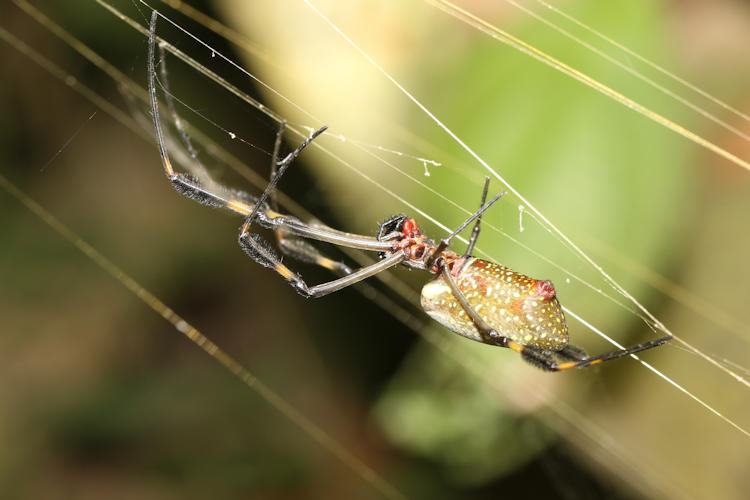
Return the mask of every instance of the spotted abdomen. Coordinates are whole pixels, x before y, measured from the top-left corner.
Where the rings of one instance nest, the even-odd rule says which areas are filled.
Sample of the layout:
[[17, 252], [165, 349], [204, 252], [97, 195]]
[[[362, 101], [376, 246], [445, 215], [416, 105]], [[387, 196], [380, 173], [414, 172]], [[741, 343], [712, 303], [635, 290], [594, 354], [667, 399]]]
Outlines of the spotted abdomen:
[[[555, 291], [551, 282], [533, 279], [498, 264], [470, 257], [455, 277], [457, 286], [477, 313], [498, 333], [522, 345], [529, 345], [556, 351], [563, 349], [568, 343], [568, 331], [563, 311], [555, 295]], [[484, 342], [474, 323], [454, 296], [449, 284], [439, 275], [423, 287], [421, 298], [422, 307], [434, 319], [452, 331], [473, 340]]]

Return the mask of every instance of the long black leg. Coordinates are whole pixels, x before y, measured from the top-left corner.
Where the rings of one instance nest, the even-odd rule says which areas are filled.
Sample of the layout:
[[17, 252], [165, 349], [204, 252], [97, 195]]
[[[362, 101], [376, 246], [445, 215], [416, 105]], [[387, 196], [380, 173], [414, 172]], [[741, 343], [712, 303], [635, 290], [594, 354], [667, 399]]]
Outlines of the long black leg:
[[[305, 297], [320, 297], [353, 284], [402, 262], [406, 257], [402, 252], [396, 253], [376, 263], [352, 272], [347, 268], [348, 274], [341, 278], [315, 286], [308, 286], [302, 278], [283, 264], [278, 256], [260, 236], [249, 231], [256, 218], [262, 225], [285, 231], [283, 232], [334, 242], [342, 241], [350, 246], [360, 243], [362, 248], [382, 250], [391, 248], [389, 243], [380, 242], [373, 238], [345, 233], [322, 226], [315, 226], [302, 223], [298, 219], [274, 213], [270, 215], [261, 209], [272, 195], [280, 179], [296, 157], [308, 145], [319, 135], [325, 131], [327, 127], [323, 127], [315, 132], [283, 160], [276, 163], [279, 168], [258, 200], [242, 227], [238, 240], [240, 245], [251, 258], [263, 266], [272, 268], [289, 282], [292, 287]], [[291, 244], [291, 250], [297, 257], [332, 268], [334, 263], [326, 258], [310, 245], [301, 245], [297, 242]]]
[[166, 54], [162, 45], [159, 45], [159, 62], [161, 79], [160, 83], [164, 91], [164, 97], [169, 111], [172, 117], [172, 121], [179, 134], [183, 144], [191, 159], [200, 170], [206, 170], [199, 158], [197, 151], [194, 147], [183, 125], [179, 114], [177, 111], [169, 86], [169, 81], [166, 63]]
[[453, 238], [454, 238], [474, 221], [478, 218], [498, 200], [505, 194], [505, 191], [501, 191], [492, 199], [481, 207], [478, 211], [473, 214], [466, 220], [454, 231], [450, 235], [443, 239], [441, 241], [435, 249], [428, 260], [426, 261], [425, 266], [428, 269], [432, 267], [445, 249], [448, 247]]
[[557, 355], [563, 358], [570, 360], [578, 361], [587, 359], [589, 357], [585, 350], [579, 347], [569, 344], [566, 347], [559, 351], [557, 351]]
[[[293, 217], [283, 215], [270, 209], [267, 200], [275, 204], [274, 190], [283, 173], [306, 146], [327, 128], [318, 129], [296, 149], [281, 161], [277, 161], [283, 129], [278, 132], [274, 154], [273, 176], [266, 189], [260, 197], [256, 199], [244, 193], [236, 193], [219, 186], [220, 193], [210, 191], [193, 176], [176, 172], [171, 165], [159, 116], [159, 109], [155, 80], [155, 29], [157, 13], [153, 11], [150, 23], [148, 66], [148, 83], [152, 112], [159, 150], [165, 174], [177, 191], [185, 196], [208, 206], [228, 209], [247, 216], [240, 233], [239, 241], [243, 249], [255, 260], [262, 265], [273, 268], [290, 282], [301, 294], [311, 297], [319, 297], [355, 283], [403, 261], [405, 257], [400, 253], [353, 272], [345, 265], [326, 258], [310, 245], [298, 242], [284, 243], [288, 238], [281, 239], [287, 250], [299, 258], [313, 262], [346, 275], [342, 278], [316, 286], [310, 287], [298, 276], [281, 263], [280, 258], [260, 236], [249, 232], [250, 227], [257, 218], [262, 226], [282, 230], [286, 233], [361, 249], [383, 251], [391, 248], [390, 243], [379, 241], [375, 238], [342, 232], [320, 225], [305, 224]], [[181, 128], [184, 143], [192, 157], [192, 147]], [[254, 203], [251, 208], [247, 202]]]
[[272, 268], [290, 283], [294, 289], [303, 296], [315, 298], [323, 296], [349, 286], [396, 265], [402, 262], [405, 258], [403, 253], [396, 253], [374, 264], [359, 269], [344, 277], [314, 286], [308, 286], [301, 276], [295, 273], [282, 263], [280, 259], [264, 240], [259, 235], [246, 232], [247, 223], [243, 226], [239, 239], [240, 245], [251, 258], [263, 266]]
[[[153, 121], [156, 133], [158, 146], [165, 174], [176, 190], [183, 195], [207, 206], [227, 209], [250, 218], [258, 218], [261, 225], [273, 229], [284, 228], [290, 234], [355, 248], [378, 251], [391, 249], [390, 243], [379, 241], [373, 237], [356, 235], [321, 226], [305, 224], [293, 217], [280, 214], [270, 210], [266, 201], [274, 190], [281, 175], [291, 162], [323, 129], [317, 131], [293, 152], [280, 162], [273, 162], [282, 168], [274, 177], [261, 198], [256, 198], [245, 193], [227, 189], [222, 186], [213, 186], [210, 191], [199, 180], [188, 174], [183, 174], [175, 171], [171, 164], [159, 115], [159, 106], [156, 91], [155, 74], [155, 28], [157, 13], [153, 12], [151, 20], [149, 36], [148, 83]], [[346, 273], [345, 266], [337, 265], [332, 261], [318, 260], [314, 263], [325, 263], [324, 267]], [[277, 142], [280, 148], [280, 135], [277, 135]]]
[[550, 367], [549, 370], [557, 371], [579, 367], [584, 367], [593, 365], [627, 356], [663, 345], [668, 341], [674, 337], [670, 335], [658, 339], [639, 344], [623, 349], [614, 351], [600, 355], [586, 358], [574, 361], [569, 361], [557, 364], [555, 367]]
[[219, 208], [226, 208], [242, 213], [237, 207], [241, 207], [243, 204], [232, 199], [228, 191], [216, 193], [206, 189], [200, 181], [191, 175], [175, 172], [170, 161], [166, 146], [165, 138], [159, 117], [159, 109], [155, 83], [155, 29], [157, 14], [155, 10], [151, 16], [148, 51], [148, 83], [152, 115], [156, 133], [158, 146], [165, 174], [175, 189], [179, 193], [200, 203], [209, 206]]
[[[313, 245], [293, 233], [283, 225], [278, 225], [275, 230], [277, 245], [282, 253], [303, 262], [319, 265], [340, 275], [348, 275], [353, 271], [342, 262], [327, 257]], [[272, 157], [270, 173], [270, 180], [274, 179], [277, 174], [279, 152], [281, 147], [286, 121], [281, 121], [276, 137]], [[278, 212], [278, 206], [275, 188], [268, 195], [268, 203], [272, 211]], [[307, 225], [314, 225], [312, 222]]]
[[248, 216], [241, 232], [241, 239], [243, 234], [249, 233], [250, 226], [257, 220], [261, 226], [272, 229], [282, 229], [289, 234], [354, 248], [377, 251], [390, 250], [393, 245], [389, 242], [383, 242], [374, 237], [358, 235], [336, 230], [323, 225], [311, 224], [305, 224], [296, 218], [278, 213], [274, 211], [264, 209], [267, 205], [266, 201], [272, 196], [280, 179], [291, 164], [308, 145], [328, 128], [324, 126], [316, 131], [296, 148], [293, 152], [288, 154], [283, 160], [275, 163], [279, 168], [257, 201]]
[[264, 227], [274, 229], [281, 227], [294, 235], [347, 247], [373, 251], [384, 251], [392, 249], [393, 245], [391, 241], [380, 241], [374, 237], [354, 234], [337, 230], [324, 225], [311, 223], [307, 224], [294, 217], [275, 213], [270, 215], [260, 212], [258, 223]]
[[262, 207], [266, 204], [266, 200], [274, 191], [276, 186], [286, 170], [299, 155], [310, 143], [327, 129], [327, 126], [323, 126], [302, 142], [294, 151], [290, 153], [281, 161], [277, 163], [279, 169], [255, 204], [247, 219], [246, 225], [251, 225], [262, 211]]
[[292, 234], [282, 226], [276, 229], [275, 234], [278, 246], [282, 253], [300, 261], [320, 266], [342, 275], [350, 274], [353, 271], [344, 263], [327, 257], [318, 249], [307, 241]]
[[[465, 255], [471, 255], [472, 253], [481, 230], [481, 222], [482, 216], [480, 215], [476, 220], [475, 224], [472, 230], [472, 233], [466, 250]], [[486, 176], [481, 200], [480, 205], [480, 209], [485, 203], [488, 192], [490, 177]]]

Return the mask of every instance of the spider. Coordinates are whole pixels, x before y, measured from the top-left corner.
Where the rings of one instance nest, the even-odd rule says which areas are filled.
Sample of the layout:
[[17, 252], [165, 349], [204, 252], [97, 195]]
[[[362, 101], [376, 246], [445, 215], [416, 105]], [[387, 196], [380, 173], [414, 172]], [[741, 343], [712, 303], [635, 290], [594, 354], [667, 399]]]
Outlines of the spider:
[[[633, 354], [662, 345], [672, 338], [672, 335], [592, 357], [582, 349], [570, 344], [565, 316], [552, 283], [546, 280], [536, 280], [493, 262], [471, 256], [480, 232], [482, 214], [506, 193], [500, 192], [486, 203], [490, 177], [485, 182], [479, 209], [438, 244], [421, 233], [416, 220], [401, 213], [383, 221], [375, 237], [342, 232], [319, 223], [307, 223], [278, 211], [275, 190], [280, 179], [291, 164], [307, 146], [328, 128], [323, 127], [315, 131], [292, 152], [279, 161], [278, 156], [284, 130], [283, 121], [276, 136], [269, 184], [259, 197], [221, 187], [209, 190], [195, 177], [175, 171], [170, 162], [159, 117], [159, 107], [156, 93], [154, 56], [156, 11], [151, 17], [149, 41], [148, 80], [153, 119], [163, 168], [167, 177], [177, 192], [204, 205], [226, 209], [245, 218], [238, 239], [240, 247], [258, 264], [273, 269], [304, 297], [321, 297], [349, 286], [399, 264], [436, 275], [421, 290], [421, 305], [427, 314], [453, 332], [470, 339], [494, 346], [505, 347], [517, 352], [532, 365], [547, 371], [559, 371], [577, 367], [586, 367]], [[301, 261], [318, 265], [342, 275], [337, 279], [313, 286], [308, 285], [299, 274], [288, 268], [270, 245], [251, 229], [255, 223], [264, 228], [274, 230], [280, 252]], [[305, 239], [315, 240], [351, 248], [379, 252], [380, 261], [353, 271], [343, 263], [327, 258]], [[467, 250], [461, 254], [448, 249], [452, 239], [474, 222]]]

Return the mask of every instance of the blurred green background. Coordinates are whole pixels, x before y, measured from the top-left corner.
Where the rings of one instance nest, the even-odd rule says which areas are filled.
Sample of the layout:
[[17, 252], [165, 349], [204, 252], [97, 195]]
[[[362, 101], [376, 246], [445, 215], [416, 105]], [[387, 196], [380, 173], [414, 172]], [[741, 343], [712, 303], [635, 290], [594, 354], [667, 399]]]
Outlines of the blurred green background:
[[[430, 322], [412, 299], [429, 276], [399, 269], [391, 275], [407, 290], [405, 299], [374, 279], [372, 290], [347, 290], [319, 300], [303, 300], [276, 275], [250, 262], [235, 243], [240, 220], [177, 196], [164, 179], [155, 147], [66, 85], [3, 41], [4, 76], [0, 81], [0, 172], [238, 360], [409, 498], [742, 498], [748, 490], [749, 438], [631, 359], [573, 373], [545, 374], [523, 363], [514, 353], [465, 341]], [[377, 498], [374, 490], [5, 192], [0, 192], [0, 497], [9, 498]], [[750, 366], [748, 312], [750, 174], [613, 101], [421, 2], [320, 2], [317, 6], [680, 338], [746, 377]], [[330, 125], [332, 135], [319, 141], [339, 157], [308, 150], [282, 181], [281, 191], [332, 227], [373, 235], [380, 220], [399, 211], [415, 215], [434, 239], [444, 234], [426, 215], [451, 228], [458, 224], [476, 207], [485, 171], [302, 2], [193, 2], [189, 4], [242, 34], [240, 48], [161, 2], [154, 6], [291, 100], [285, 101], [162, 20], [157, 28], [160, 35], [297, 126]], [[646, 3], [579, 0], [554, 5], [719, 97], [746, 114], [750, 113], [750, 5], [736, 0]], [[509, 194], [488, 215], [479, 248], [484, 255], [529, 275], [554, 281], [563, 304], [625, 345], [654, 335], [601, 276], [527, 214], [519, 225], [519, 199]], [[465, 2], [460, 5], [743, 158], [750, 158], [750, 122], [698, 97], [535, 2], [523, 3], [630, 67], [707, 107], [740, 135], [692, 112], [505, 2]], [[167, 63], [174, 95], [225, 130], [180, 107], [183, 117], [266, 178], [276, 127], [274, 121], [171, 57]], [[146, 40], [92, 1], [32, 4], [141, 86], [146, 76]], [[674, 342], [642, 357], [742, 427], [750, 428], [749, 388]], [[118, 85], [12, 2], [0, 5], [0, 25], [131, 116], [146, 116], [143, 104], [130, 105]], [[214, 179], [256, 194], [258, 189], [201, 149]], [[570, 318], [572, 341], [595, 353], [612, 347]], [[125, 0], [111, 3], [144, 25], [151, 12]], [[377, 146], [436, 161], [425, 176], [423, 162], [381, 151]], [[326, 272], [299, 265], [309, 283], [331, 279]], [[300, 140], [289, 133], [285, 151]]]

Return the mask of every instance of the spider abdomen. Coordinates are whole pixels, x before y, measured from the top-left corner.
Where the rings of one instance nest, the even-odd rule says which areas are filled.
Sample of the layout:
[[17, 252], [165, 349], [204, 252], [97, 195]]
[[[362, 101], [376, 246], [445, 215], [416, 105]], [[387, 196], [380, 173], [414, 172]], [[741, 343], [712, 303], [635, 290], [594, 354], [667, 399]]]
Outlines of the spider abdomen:
[[[492, 262], [470, 257], [455, 276], [456, 284], [474, 310], [498, 333], [521, 345], [535, 346], [547, 350], [559, 351], [568, 345], [568, 331], [563, 311], [555, 295], [555, 291], [551, 282], [534, 279]], [[423, 287], [421, 298], [422, 307], [434, 319], [452, 331], [473, 340], [485, 342], [475, 324], [466, 313], [442, 275], [438, 276]]]

